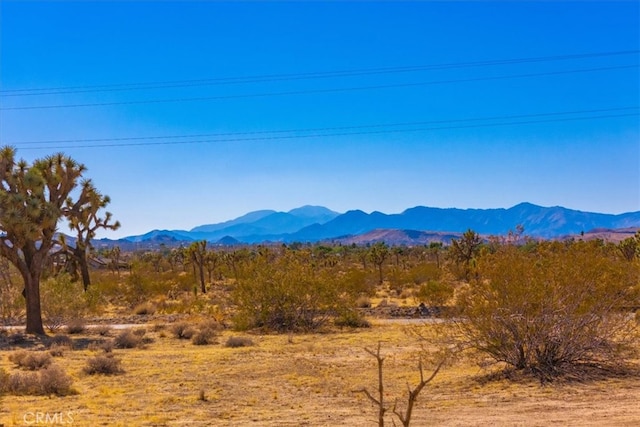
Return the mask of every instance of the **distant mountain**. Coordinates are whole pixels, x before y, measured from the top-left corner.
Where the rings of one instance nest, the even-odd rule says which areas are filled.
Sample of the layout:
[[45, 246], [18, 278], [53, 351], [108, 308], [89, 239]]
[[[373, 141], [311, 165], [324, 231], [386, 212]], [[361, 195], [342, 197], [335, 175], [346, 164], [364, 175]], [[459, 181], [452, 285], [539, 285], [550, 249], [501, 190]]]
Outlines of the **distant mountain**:
[[[124, 241], [139, 246], [141, 242], [166, 243], [183, 242], [187, 243], [197, 240], [206, 240], [214, 244], [232, 244], [271, 242], [305, 242], [332, 241], [347, 244], [360, 244], [382, 241], [392, 244], [422, 244], [434, 241], [448, 242], [467, 229], [472, 229], [482, 235], [503, 235], [515, 230], [518, 225], [524, 226], [525, 235], [541, 238], [558, 238], [585, 233], [595, 229], [608, 230], [599, 235], [620, 237], [640, 228], [640, 212], [633, 212], [617, 215], [586, 212], [559, 207], [543, 207], [528, 203], [522, 203], [507, 209], [478, 209], [436, 208], [417, 206], [398, 214], [386, 214], [376, 211], [368, 214], [360, 210], [354, 210], [341, 214], [319, 206], [305, 206], [286, 212], [267, 210], [256, 211], [226, 222], [199, 226], [189, 231], [179, 230], [154, 230], [143, 235], [127, 237]], [[628, 229], [626, 234], [616, 234], [615, 229]]]
[[258, 211], [254, 211], [232, 220], [221, 223], [204, 225], [199, 226], [194, 228], [189, 231], [196, 232], [209, 233], [221, 230], [225, 228], [230, 227], [241, 224], [246, 224], [254, 222], [274, 213], [277, 211], [271, 210], [260, 210]]
[[551, 238], [588, 231], [595, 228], [606, 228], [611, 229], [631, 227], [640, 227], [640, 212], [636, 212], [617, 215], [582, 212], [561, 207], [543, 207], [527, 203], [522, 203], [508, 209], [471, 209], [416, 207], [408, 209], [401, 213], [388, 215], [378, 212], [367, 214], [361, 211], [350, 211], [322, 225], [300, 230], [291, 237], [295, 240], [313, 240], [314, 236], [320, 239], [339, 236], [363, 234], [376, 229], [402, 229], [450, 232], [463, 232], [470, 228], [481, 234], [496, 235], [503, 235], [515, 230], [516, 226], [523, 225], [526, 235], [545, 238]]

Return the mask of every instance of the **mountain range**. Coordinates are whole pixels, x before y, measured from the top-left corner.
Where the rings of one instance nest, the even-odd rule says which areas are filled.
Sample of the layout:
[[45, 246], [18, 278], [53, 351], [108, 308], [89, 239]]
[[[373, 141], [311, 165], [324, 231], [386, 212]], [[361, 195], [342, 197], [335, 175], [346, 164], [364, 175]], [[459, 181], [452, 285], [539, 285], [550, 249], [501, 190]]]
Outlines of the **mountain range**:
[[[550, 239], [570, 235], [576, 235], [596, 229], [602, 234], [603, 230], [627, 229], [630, 234], [640, 227], [640, 211], [616, 215], [580, 211], [561, 207], [543, 207], [528, 203], [521, 203], [508, 209], [478, 209], [438, 208], [418, 206], [397, 214], [387, 214], [376, 211], [368, 214], [360, 210], [352, 210], [342, 214], [320, 206], [305, 206], [285, 212], [270, 210], [255, 211], [226, 222], [202, 225], [189, 230], [154, 230], [142, 235], [128, 237], [118, 240], [117, 244], [141, 246], [150, 246], [162, 244], [170, 246], [200, 240], [222, 245], [249, 244], [268, 242], [312, 242], [327, 241], [362, 244], [378, 241], [384, 241], [390, 244], [423, 244], [432, 241], [447, 243], [469, 228], [483, 235], [505, 235], [520, 225], [524, 227], [524, 234], [532, 237]], [[103, 238], [103, 244], [111, 242]]]

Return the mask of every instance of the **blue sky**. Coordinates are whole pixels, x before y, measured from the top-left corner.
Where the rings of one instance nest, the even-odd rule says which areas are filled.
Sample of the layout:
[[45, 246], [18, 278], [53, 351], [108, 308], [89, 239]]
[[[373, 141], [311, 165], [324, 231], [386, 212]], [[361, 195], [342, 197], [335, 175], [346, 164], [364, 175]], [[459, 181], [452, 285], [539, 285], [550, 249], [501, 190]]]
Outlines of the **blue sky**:
[[638, 2], [549, 1], [441, 2], [312, 2], [22, 1], [2, 0], [0, 10], [0, 144], [17, 146], [19, 156], [29, 160], [62, 150], [84, 164], [97, 187], [112, 198], [109, 209], [122, 224], [121, 230], [102, 234], [114, 238], [159, 229], [189, 229], [202, 224], [220, 222], [257, 209], [289, 210], [307, 204], [322, 205], [341, 212], [353, 209], [396, 213], [413, 206], [476, 208], [510, 207], [522, 201], [598, 212], [617, 213], [640, 210], [640, 81], [638, 69], [640, 42], [640, 8]]

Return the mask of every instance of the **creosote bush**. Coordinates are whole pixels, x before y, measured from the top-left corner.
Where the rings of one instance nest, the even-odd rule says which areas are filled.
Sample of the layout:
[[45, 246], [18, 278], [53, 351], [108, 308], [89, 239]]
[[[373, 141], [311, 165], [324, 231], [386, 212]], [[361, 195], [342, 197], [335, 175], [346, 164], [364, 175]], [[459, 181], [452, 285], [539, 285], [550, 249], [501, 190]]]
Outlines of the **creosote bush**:
[[341, 308], [354, 305], [352, 299], [344, 296], [339, 282], [331, 271], [318, 266], [311, 254], [305, 252], [297, 253], [289, 251], [276, 255], [273, 251], [263, 249], [237, 282], [232, 297], [237, 307], [234, 325], [236, 329], [242, 330], [258, 328], [279, 332], [300, 331], [311, 331], [319, 329]]
[[504, 362], [515, 369], [530, 373], [545, 381], [561, 376], [581, 376], [586, 366], [604, 368], [625, 363], [628, 339], [634, 337], [632, 320], [625, 308], [633, 305], [638, 296], [638, 267], [621, 258], [611, 247], [598, 242], [578, 242], [570, 243], [550, 242], [538, 244], [533, 250], [526, 251], [513, 245], [502, 245], [493, 252], [479, 256], [474, 274], [476, 278], [460, 294], [458, 299], [462, 321], [458, 323], [469, 344], [500, 362]]

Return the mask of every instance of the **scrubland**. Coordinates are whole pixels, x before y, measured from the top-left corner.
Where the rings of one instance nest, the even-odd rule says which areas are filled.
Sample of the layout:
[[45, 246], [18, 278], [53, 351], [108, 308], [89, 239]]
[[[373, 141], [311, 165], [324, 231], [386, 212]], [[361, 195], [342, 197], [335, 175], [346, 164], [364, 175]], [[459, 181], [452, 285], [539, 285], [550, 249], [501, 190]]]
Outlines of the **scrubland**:
[[[419, 380], [417, 364], [420, 357], [426, 357], [425, 371], [436, 356], [424, 356], [437, 348], [428, 337], [433, 336], [435, 325], [415, 321], [411, 324], [374, 320], [370, 329], [338, 330], [312, 334], [276, 335], [241, 334], [226, 330], [216, 333], [216, 344], [194, 345], [191, 341], [175, 338], [169, 325], [143, 326], [147, 343], [132, 349], [112, 349], [112, 354], [121, 361], [122, 373], [111, 375], [88, 375], [84, 371], [88, 359], [104, 353], [96, 344], [122, 333], [114, 328], [100, 335], [88, 329], [82, 334], [72, 336], [74, 349], [66, 349], [52, 362], [62, 367], [73, 380], [73, 393], [65, 396], [4, 396], [1, 401], [0, 424], [7, 426], [27, 425], [34, 420], [33, 414], [39, 412], [77, 426], [166, 426], [257, 425], [274, 426], [377, 425], [377, 410], [359, 390], [364, 387], [373, 392], [377, 389], [376, 362], [363, 348], [375, 348], [380, 341], [384, 362], [385, 397], [390, 407], [397, 397], [399, 409], [406, 404], [407, 385], [414, 386]], [[631, 375], [579, 382], [560, 382], [543, 385], [532, 379], [510, 380], [490, 377], [500, 366], [484, 366], [481, 355], [470, 353], [447, 364], [419, 396], [411, 425], [590, 425], [633, 426], [640, 420], [640, 377]], [[234, 348], [224, 345], [230, 336], [247, 336], [254, 345]], [[0, 351], [0, 367], [10, 372], [16, 369], [7, 357], [17, 350]], [[39, 344], [23, 343], [29, 351], [38, 351]], [[414, 333], [417, 328], [424, 337], [419, 340]], [[390, 410], [385, 420], [392, 426]]]
[[43, 313], [50, 336], [27, 336], [18, 328], [24, 313], [20, 282], [7, 266], [0, 287], [0, 313], [7, 328], [0, 330], [0, 426], [60, 424], [83, 426], [334, 426], [379, 425], [379, 409], [366, 394], [379, 395], [378, 363], [369, 351], [380, 348], [383, 364], [384, 425], [401, 424], [393, 411], [402, 412], [420, 379], [419, 363], [427, 377], [443, 359], [446, 363], [419, 394], [410, 425], [477, 426], [493, 425], [544, 426], [551, 425], [631, 426], [640, 425], [640, 344], [638, 337], [640, 294], [640, 232], [628, 246], [593, 242], [543, 243], [528, 241], [483, 243], [472, 231], [450, 247], [390, 248], [382, 244], [369, 247], [257, 247], [224, 252], [196, 245], [187, 251], [170, 250], [132, 254], [124, 271], [114, 261], [110, 269], [92, 271], [94, 281], [85, 293], [71, 274], [51, 272], [42, 284]]

